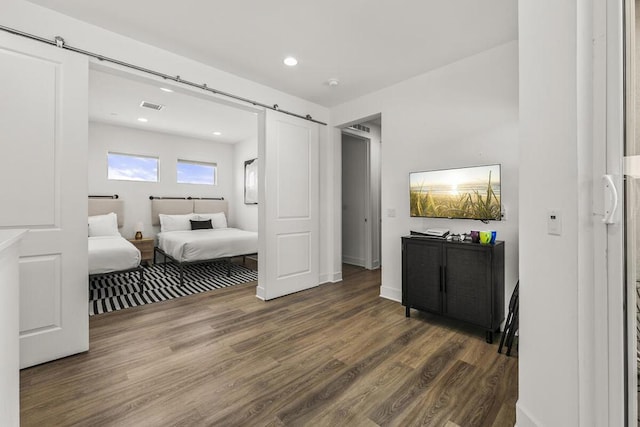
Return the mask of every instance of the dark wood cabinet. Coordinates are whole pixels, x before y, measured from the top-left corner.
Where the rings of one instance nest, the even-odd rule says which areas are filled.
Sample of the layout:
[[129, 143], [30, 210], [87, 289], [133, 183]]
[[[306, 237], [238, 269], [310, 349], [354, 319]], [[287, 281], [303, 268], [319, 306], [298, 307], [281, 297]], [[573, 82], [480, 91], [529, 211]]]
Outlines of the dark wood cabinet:
[[402, 303], [406, 308], [406, 316], [409, 317], [411, 308], [430, 312], [476, 325], [485, 329], [487, 342], [493, 342], [493, 332], [498, 331], [504, 317], [504, 242], [499, 241], [492, 245], [483, 245], [475, 243], [447, 241], [414, 236], [402, 238]]

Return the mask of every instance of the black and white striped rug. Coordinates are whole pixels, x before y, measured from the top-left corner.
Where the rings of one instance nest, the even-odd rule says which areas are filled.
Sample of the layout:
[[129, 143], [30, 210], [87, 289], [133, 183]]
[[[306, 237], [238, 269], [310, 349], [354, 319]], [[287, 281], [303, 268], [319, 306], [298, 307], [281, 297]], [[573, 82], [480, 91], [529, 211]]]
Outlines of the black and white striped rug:
[[165, 275], [163, 264], [158, 264], [145, 268], [144, 275], [144, 292], [140, 293], [138, 272], [125, 273], [91, 280], [89, 284], [89, 314], [94, 315], [136, 306], [153, 303], [257, 280], [258, 272], [239, 265], [231, 263], [231, 275], [227, 278], [227, 264], [220, 262], [204, 264], [185, 265], [183, 286], [179, 286], [179, 268], [173, 264], [167, 264]]

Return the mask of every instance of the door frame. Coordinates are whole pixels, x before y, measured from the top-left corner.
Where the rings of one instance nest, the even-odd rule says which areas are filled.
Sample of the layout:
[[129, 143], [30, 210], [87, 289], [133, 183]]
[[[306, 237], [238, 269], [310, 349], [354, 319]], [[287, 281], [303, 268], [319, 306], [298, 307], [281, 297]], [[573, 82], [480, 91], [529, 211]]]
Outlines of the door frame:
[[[381, 187], [380, 183], [381, 173], [381, 156], [378, 157], [380, 161], [375, 165], [373, 165], [372, 147], [373, 142], [370, 137], [361, 134], [346, 127], [340, 127], [340, 152], [342, 152], [342, 139], [343, 135], [347, 135], [363, 141], [366, 147], [366, 163], [365, 180], [366, 184], [365, 193], [365, 212], [367, 216], [367, 224], [365, 227], [365, 268], [370, 270], [379, 268], [381, 265], [381, 235], [382, 231], [381, 212]], [[378, 174], [377, 195], [374, 195], [373, 177], [371, 172], [373, 167], [377, 168]], [[340, 185], [342, 188], [342, 169], [344, 166], [344, 161], [341, 154], [340, 171]], [[375, 237], [377, 228], [377, 245], [374, 244], [374, 235]], [[364, 119], [353, 123], [362, 123], [368, 120]], [[343, 196], [341, 193], [340, 201], [341, 205]], [[345, 230], [341, 227], [342, 234]]]
[[[640, 176], [637, 166], [633, 167], [636, 162], [627, 162], [632, 156], [635, 160], [639, 157], [636, 149], [631, 156], [627, 156], [626, 148], [623, 144], [623, 158], [624, 188], [625, 196], [622, 202], [628, 202], [623, 211], [624, 218], [623, 225], [624, 263], [626, 267], [624, 273], [624, 281], [625, 285], [623, 297], [625, 309], [624, 327], [625, 351], [624, 357], [625, 373], [625, 398], [627, 422], [633, 420], [634, 424], [638, 419], [638, 390], [637, 317], [637, 296], [636, 283], [638, 279], [636, 258], [637, 244], [627, 244], [630, 238], [637, 238], [638, 220], [631, 220], [631, 215], [637, 217], [637, 180]], [[637, 112], [636, 107], [638, 96], [636, 57], [636, 30], [637, 26], [635, 1], [626, 0], [623, 6], [624, 43], [623, 60], [624, 86], [623, 109], [623, 127], [625, 141], [636, 141]]]
[[[594, 241], [594, 345], [594, 407], [595, 425], [625, 425], [632, 410], [627, 404], [629, 396], [626, 379], [625, 353], [626, 349], [624, 297], [625, 293], [625, 226], [623, 213], [626, 209], [623, 197], [619, 197], [619, 205], [612, 225], [604, 225], [601, 220], [607, 207], [601, 177], [606, 174], [612, 178], [618, 193], [622, 196], [624, 187], [624, 174], [623, 163], [624, 155], [625, 109], [624, 55], [625, 37], [624, 17], [625, 9], [624, 0], [596, 0], [593, 5], [594, 35], [593, 67], [594, 143], [593, 185]], [[588, 390], [586, 384], [581, 391]], [[589, 408], [583, 408], [582, 415]]]
[[[637, 296], [636, 283], [638, 279], [636, 254], [638, 249], [636, 245], [626, 244], [625, 255], [626, 270], [625, 275], [626, 283], [624, 299], [626, 308], [625, 329], [624, 335], [626, 339], [625, 356], [626, 403], [628, 420], [638, 420], [638, 358], [637, 347], [638, 333]], [[637, 112], [636, 105], [638, 97], [636, 49], [637, 27], [635, 1], [624, 1], [625, 49], [623, 53], [625, 77], [624, 120], [624, 134], [627, 141], [636, 141]], [[638, 219], [634, 221], [626, 221], [632, 215], [637, 216], [639, 212], [634, 212], [638, 203], [636, 190], [640, 176], [640, 172], [627, 163], [627, 156], [623, 156], [625, 160], [623, 166], [625, 177], [625, 200], [628, 204], [623, 212], [625, 216], [624, 225], [626, 229], [625, 238], [638, 236]], [[636, 159], [639, 155], [634, 153]]]
[[[168, 87], [178, 92], [223, 105], [230, 108], [236, 108], [256, 114], [257, 118], [256, 123], [257, 147], [264, 146], [266, 137], [264, 129], [265, 127], [265, 108], [256, 106], [246, 105], [240, 102], [210, 92], [206, 92], [196, 88], [165, 80], [160, 77], [155, 76], [139, 71], [108, 62], [101, 62], [94, 58], [88, 58], [88, 70], [89, 74], [92, 70], [115, 74], [121, 77], [148, 83], [156, 83], [162, 86]], [[260, 231], [262, 226], [261, 218], [264, 214], [264, 209], [258, 203], [258, 256], [264, 245], [262, 245], [263, 235]], [[258, 183], [264, 182], [265, 167], [264, 156], [258, 156]], [[261, 280], [259, 276], [256, 296], [261, 299], [260, 289]], [[259, 192], [265, 191], [262, 187]]]
[[[343, 141], [342, 139], [345, 135], [362, 141], [365, 146], [365, 190], [364, 211], [365, 215], [364, 238], [364, 267], [367, 269], [373, 269], [373, 228], [371, 188], [371, 139], [346, 129], [341, 129], [341, 150]], [[342, 160], [341, 165], [341, 172], [344, 171], [344, 159], [341, 155]], [[341, 180], [341, 185], [345, 184]], [[342, 230], [344, 234], [344, 226]]]

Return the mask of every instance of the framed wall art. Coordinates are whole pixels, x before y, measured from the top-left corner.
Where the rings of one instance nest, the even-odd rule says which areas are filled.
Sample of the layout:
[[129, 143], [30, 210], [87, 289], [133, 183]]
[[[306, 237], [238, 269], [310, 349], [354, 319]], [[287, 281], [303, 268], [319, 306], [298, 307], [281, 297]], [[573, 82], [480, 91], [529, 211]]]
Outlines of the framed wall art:
[[258, 163], [257, 158], [244, 161], [244, 204], [258, 204]]

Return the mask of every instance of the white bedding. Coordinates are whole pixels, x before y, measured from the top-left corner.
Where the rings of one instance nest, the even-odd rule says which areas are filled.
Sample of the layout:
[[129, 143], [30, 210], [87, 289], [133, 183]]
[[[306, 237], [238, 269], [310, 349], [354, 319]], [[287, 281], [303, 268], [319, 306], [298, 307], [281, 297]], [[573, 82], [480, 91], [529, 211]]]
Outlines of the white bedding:
[[256, 232], [247, 231], [234, 228], [218, 228], [187, 231], [175, 231], [158, 233], [158, 247], [174, 259], [183, 262], [201, 261], [205, 260], [257, 253], [258, 241], [258, 236]]
[[136, 267], [140, 264], [141, 254], [139, 250], [130, 242], [120, 236], [98, 236], [88, 238], [88, 246], [89, 274], [98, 274], [131, 269]]

